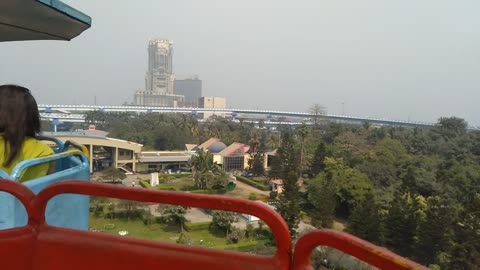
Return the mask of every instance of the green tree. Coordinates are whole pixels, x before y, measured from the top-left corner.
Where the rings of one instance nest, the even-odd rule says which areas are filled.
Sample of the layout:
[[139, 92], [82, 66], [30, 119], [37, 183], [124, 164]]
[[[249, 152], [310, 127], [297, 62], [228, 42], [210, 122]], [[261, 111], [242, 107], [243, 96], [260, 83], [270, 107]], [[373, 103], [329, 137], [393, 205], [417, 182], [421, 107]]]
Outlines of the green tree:
[[326, 148], [325, 143], [322, 142], [317, 145], [314, 156], [313, 155], [313, 160], [311, 163], [311, 175], [314, 176], [318, 175], [321, 172], [325, 169], [325, 166], [324, 161], [327, 156], [327, 152]]
[[118, 180], [123, 180], [127, 177], [125, 173], [117, 168], [111, 167], [102, 172], [103, 178], [112, 179], [113, 184], [114, 183]]
[[439, 162], [436, 158], [427, 156], [420, 156], [418, 155], [404, 161], [400, 166], [399, 178], [402, 182], [401, 189], [406, 192], [414, 193], [418, 193], [423, 196], [427, 197], [439, 193], [441, 189], [440, 185], [437, 181], [437, 173]]
[[101, 111], [97, 110], [98, 111], [89, 111], [85, 113], [85, 121], [87, 124], [91, 124], [98, 125], [104, 124], [107, 118], [105, 113]]
[[210, 179], [207, 183], [207, 189], [212, 190], [217, 193], [225, 193], [226, 191], [226, 187], [228, 183], [228, 180], [227, 173], [216, 166], [215, 166], [210, 177]]
[[174, 224], [179, 226], [180, 227], [180, 231], [183, 232], [184, 225], [186, 221], [186, 217], [185, 217], [187, 210], [187, 208], [182, 206], [174, 205], [170, 205], [165, 208], [162, 213], [162, 219], [164, 222]]
[[336, 204], [336, 200], [335, 193], [336, 189], [333, 183], [331, 178], [326, 178], [325, 174], [321, 173], [315, 178], [308, 181], [307, 192], [307, 197], [309, 202], [314, 206], [314, 210], [312, 215], [314, 223], [322, 227], [327, 228], [331, 228], [333, 224], [335, 212]]
[[264, 175], [265, 173], [264, 162], [265, 164], [265, 158], [264, 147], [260, 146], [262, 145], [261, 139], [262, 140], [259, 136], [257, 132], [253, 132], [252, 137], [250, 141], [250, 147], [249, 154], [250, 156], [248, 162], [248, 170], [255, 175]]
[[135, 217], [137, 210], [138, 206], [138, 202], [137, 201], [125, 200], [121, 200], [119, 204], [117, 206], [122, 209], [126, 216], [128, 221], [132, 218]]
[[214, 210], [212, 213], [212, 225], [213, 225], [223, 231], [228, 235], [228, 233], [231, 229], [232, 224], [238, 220], [237, 215], [237, 214], [232, 212], [219, 210]]
[[477, 269], [480, 264], [480, 210], [480, 194], [476, 194], [467, 201], [459, 216], [459, 220], [455, 225], [455, 241], [453, 249], [451, 253], [451, 260], [449, 265], [446, 269], [458, 270], [465, 269]]
[[299, 215], [300, 211], [300, 202], [301, 198], [297, 182], [298, 180], [297, 174], [298, 158], [298, 154], [296, 150], [292, 132], [287, 129], [283, 134], [280, 148], [278, 148], [276, 156], [274, 158], [274, 166], [271, 167], [271, 175], [275, 176], [283, 180], [283, 191], [276, 200], [277, 210], [287, 223], [289, 227], [292, 237], [295, 237], [300, 217]]
[[311, 118], [313, 123], [315, 127], [317, 127], [319, 126], [321, 117], [326, 114], [326, 108], [318, 104], [314, 104], [309, 110], [309, 112], [312, 118]]
[[414, 249], [416, 242], [417, 228], [418, 230], [419, 224], [425, 219], [425, 213], [424, 213], [426, 205], [425, 198], [418, 195], [412, 195], [408, 193], [403, 194], [397, 194], [392, 202], [385, 220], [385, 244], [403, 256], [410, 257], [414, 256]]
[[196, 154], [192, 156], [190, 161], [192, 169], [192, 174], [195, 182], [195, 186], [200, 189], [205, 190], [209, 187], [210, 182], [214, 181], [213, 186], [218, 186], [218, 182], [223, 178], [226, 182], [226, 177], [213, 161], [213, 156], [210, 152], [199, 149]]
[[348, 220], [347, 226], [346, 230], [351, 233], [363, 239], [376, 244], [381, 245], [383, 242], [383, 223], [380, 206], [378, 204], [375, 200], [373, 192], [369, 192], [366, 196], [365, 200], [361, 203], [356, 206]]
[[336, 190], [336, 194], [341, 212], [348, 214], [354, 209], [356, 205], [362, 202], [365, 198], [366, 194], [370, 192], [373, 188], [373, 185], [366, 174], [363, 173], [357, 169], [348, 167], [344, 165], [341, 159], [327, 157], [325, 160], [325, 177], [331, 180]]
[[443, 191], [463, 204], [474, 195], [480, 193], [480, 166], [475, 164], [464, 164], [456, 160], [446, 160], [440, 164], [437, 174], [437, 180], [442, 186]]
[[463, 119], [456, 117], [441, 117], [437, 122], [435, 131], [440, 134], [443, 138], [447, 139], [451, 139], [457, 137], [457, 136], [465, 134], [468, 126], [467, 122]]
[[336, 158], [342, 158], [345, 163], [346, 164], [352, 167], [362, 163], [365, 158], [367, 158], [373, 147], [368, 141], [367, 133], [365, 132], [347, 131], [337, 136], [334, 141], [339, 150], [336, 154]]
[[425, 218], [420, 224], [418, 230], [418, 243], [416, 247], [415, 257], [418, 261], [427, 265], [434, 263], [441, 265], [448, 263], [445, 261], [438, 261], [439, 255], [442, 253], [450, 253], [453, 242], [453, 226], [457, 220], [456, 209], [446, 200], [438, 196], [430, 196], [426, 202], [427, 206], [425, 210]]
[[265, 154], [260, 152], [251, 152], [250, 154], [250, 158], [248, 161], [249, 171], [255, 175], [260, 176], [264, 175], [265, 173], [265, 166], [264, 168], [265, 162]]
[[308, 167], [308, 161], [305, 157], [306, 155], [305, 151], [305, 147], [306, 139], [310, 132], [309, 128], [305, 125], [307, 124], [302, 124], [302, 125], [296, 128], [295, 132], [299, 140], [299, 148], [300, 146], [298, 157], [299, 158], [298, 163], [298, 178], [302, 177], [303, 173]]
[[398, 164], [402, 161], [409, 158], [407, 150], [400, 141], [394, 139], [388, 138], [384, 138], [377, 143], [374, 148], [375, 159], [385, 164], [390, 165], [396, 166]]
[[116, 212], [116, 204], [112, 202], [110, 202], [108, 208], [108, 217], [112, 219], [115, 219], [116, 214], [115, 210]]

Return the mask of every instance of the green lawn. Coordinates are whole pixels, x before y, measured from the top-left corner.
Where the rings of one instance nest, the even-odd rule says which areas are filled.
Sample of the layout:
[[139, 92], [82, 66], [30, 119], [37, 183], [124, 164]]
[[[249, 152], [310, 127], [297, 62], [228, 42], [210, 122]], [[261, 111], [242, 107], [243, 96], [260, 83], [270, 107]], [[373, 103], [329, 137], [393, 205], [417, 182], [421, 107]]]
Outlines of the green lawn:
[[182, 191], [182, 188], [186, 186], [189, 187], [193, 188], [194, 184], [193, 178], [191, 176], [187, 176], [185, 177], [169, 179], [162, 183], [158, 183], [160, 184], [156, 188], [167, 189], [171, 188], [177, 191]]
[[[164, 190], [168, 190], [183, 191], [183, 187], [189, 187], [189, 189], [194, 189], [194, 183], [193, 179], [191, 175], [183, 177], [175, 178], [171, 177], [171, 178], [155, 187], [157, 189]], [[241, 198], [245, 199], [249, 199], [249, 195], [253, 192], [246, 190], [244, 190], [238, 187], [237, 187], [232, 191], [230, 191], [222, 195], [233, 197]], [[256, 192], [257, 200], [268, 201], [269, 197]]]
[[[172, 243], [176, 243], [176, 241], [180, 235], [180, 231], [178, 227], [155, 223], [150, 225], [145, 225], [140, 219], [135, 219], [128, 221], [125, 219], [108, 219], [101, 217], [95, 217], [90, 214], [90, 227], [94, 229], [101, 230], [106, 233], [116, 234], [120, 231], [127, 231], [129, 232], [128, 236], [138, 238]], [[209, 222], [205, 223], [194, 223], [190, 230], [184, 233], [191, 239], [193, 246], [204, 246], [219, 249], [235, 250], [248, 252], [257, 246], [265, 244], [265, 240], [245, 239], [240, 240], [237, 244], [227, 243], [225, 235], [213, 234], [209, 232], [208, 228]], [[114, 228], [110, 228], [109, 224], [113, 224]], [[202, 245], [200, 240], [204, 240]]]

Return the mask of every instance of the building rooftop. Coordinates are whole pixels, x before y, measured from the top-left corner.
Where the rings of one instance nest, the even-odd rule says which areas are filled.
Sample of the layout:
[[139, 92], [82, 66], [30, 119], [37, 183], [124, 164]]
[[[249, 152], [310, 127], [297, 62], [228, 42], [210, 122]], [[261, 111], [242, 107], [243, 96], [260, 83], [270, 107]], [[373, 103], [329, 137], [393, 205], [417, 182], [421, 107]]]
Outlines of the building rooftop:
[[220, 139], [216, 138], [210, 138], [210, 139], [203, 143], [198, 146], [199, 149], [208, 150], [208, 147], [212, 144], [216, 142], [220, 142]]
[[243, 156], [245, 153], [245, 145], [241, 143], [233, 143], [219, 153], [219, 155], [224, 156]]
[[149, 151], [147, 152], [142, 152], [137, 155], [139, 161], [142, 162], [186, 162], [190, 160], [191, 156], [192, 155], [183, 151]]

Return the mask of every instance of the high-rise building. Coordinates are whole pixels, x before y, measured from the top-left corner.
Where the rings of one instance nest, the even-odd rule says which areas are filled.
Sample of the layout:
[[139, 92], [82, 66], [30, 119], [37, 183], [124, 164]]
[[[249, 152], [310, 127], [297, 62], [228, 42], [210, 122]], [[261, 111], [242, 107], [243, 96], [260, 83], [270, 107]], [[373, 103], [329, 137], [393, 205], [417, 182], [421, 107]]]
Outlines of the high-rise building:
[[179, 106], [188, 107], [199, 107], [198, 101], [202, 94], [202, 81], [196, 76], [193, 77], [184, 79], [175, 79], [174, 88], [174, 93], [177, 95], [181, 95], [185, 96], [185, 100], [183, 104], [179, 104]]
[[165, 39], [150, 39], [148, 46], [148, 67], [145, 78], [145, 90], [140, 91], [136, 91], [134, 99], [135, 105], [156, 106], [177, 106], [177, 102], [184, 102], [184, 96], [176, 95], [173, 94], [174, 86], [173, 61], [173, 42]]
[[145, 79], [146, 85], [146, 90], [159, 94], [173, 94], [174, 75], [173, 74], [173, 42], [163, 39], [154, 39], [149, 41], [148, 52], [148, 68]]
[[[200, 98], [199, 99], [199, 106], [200, 108], [221, 109], [225, 109], [226, 107], [226, 99], [222, 97], [202, 97]], [[214, 115], [221, 117], [225, 117], [225, 113], [223, 112], [215, 112], [215, 110], [212, 110], [212, 112], [207, 112], [200, 115], [201, 118], [206, 119]]]

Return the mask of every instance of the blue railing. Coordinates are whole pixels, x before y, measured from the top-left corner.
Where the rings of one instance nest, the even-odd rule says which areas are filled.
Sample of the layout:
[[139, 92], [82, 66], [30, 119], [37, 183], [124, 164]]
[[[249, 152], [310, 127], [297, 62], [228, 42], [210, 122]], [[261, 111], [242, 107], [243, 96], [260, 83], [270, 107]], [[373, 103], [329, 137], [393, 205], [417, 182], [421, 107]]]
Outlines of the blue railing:
[[[69, 150], [70, 146], [79, 147], [71, 142], [64, 143], [56, 139], [43, 137], [40, 139], [52, 141], [56, 143], [55, 154], [50, 156], [23, 161], [16, 165], [10, 174], [0, 170], [0, 178], [6, 179], [19, 182], [22, 174], [27, 168], [40, 164], [55, 162], [55, 173], [31, 180], [23, 182], [35, 195], [48, 186], [66, 180], [72, 180], [89, 181], [90, 175], [89, 161], [86, 155], [79, 150]], [[47, 223], [53, 226], [65, 227], [79, 229], [88, 229], [89, 211], [89, 197], [84, 195], [62, 194], [54, 198], [48, 203], [46, 213], [46, 219]], [[0, 229], [4, 229], [23, 226], [27, 224], [27, 215], [23, 205], [11, 195], [0, 191]]]

